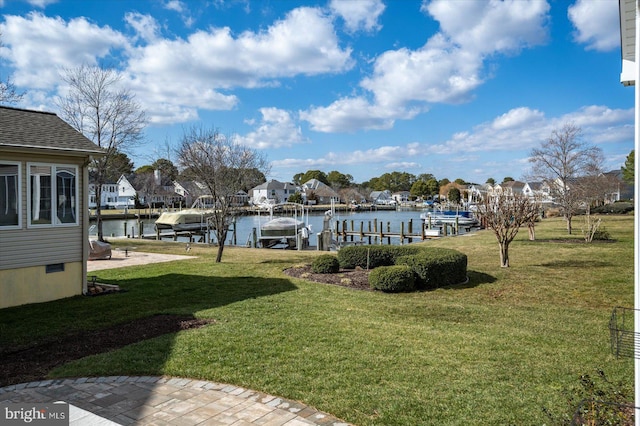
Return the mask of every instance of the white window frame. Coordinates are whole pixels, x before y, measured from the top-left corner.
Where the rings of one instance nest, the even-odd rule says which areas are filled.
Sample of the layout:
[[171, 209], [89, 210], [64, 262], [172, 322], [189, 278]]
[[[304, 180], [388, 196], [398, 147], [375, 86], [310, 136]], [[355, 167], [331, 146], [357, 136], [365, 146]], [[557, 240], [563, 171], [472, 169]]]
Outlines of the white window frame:
[[17, 225], [0, 225], [0, 231], [5, 230], [13, 230], [22, 228], [22, 182], [22, 163], [18, 161], [1, 160], [0, 165], [17, 166], [18, 170], [17, 175], [17, 191], [16, 208], [18, 217], [18, 221]]
[[[80, 225], [80, 220], [79, 216], [80, 208], [79, 202], [80, 200], [79, 185], [80, 175], [78, 166], [73, 164], [55, 163], [29, 162], [26, 169], [27, 187], [27, 228], [34, 228], [69, 227], [76, 227]], [[49, 167], [51, 171], [51, 205], [50, 209], [51, 219], [51, 223], [32, 223], [32, 203], [33, 197], [31, 187], [31, 170], [32, 166], [41, 167]], [[73, 215], [75, 222], [61, 222], [57, 215], [55, 202], [58, 196], [57, 191], [57, 178], [58, 172], [62, 169], [73, 169], [75, 177], [75, 185], [74, 190], [75, 198]]]

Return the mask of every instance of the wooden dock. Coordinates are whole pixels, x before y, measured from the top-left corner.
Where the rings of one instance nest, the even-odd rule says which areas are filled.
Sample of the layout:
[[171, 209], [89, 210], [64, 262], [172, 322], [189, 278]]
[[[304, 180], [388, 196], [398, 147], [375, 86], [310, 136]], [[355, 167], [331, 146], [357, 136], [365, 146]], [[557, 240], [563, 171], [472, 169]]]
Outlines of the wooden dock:
[[345, 220], [336, 222], [334, 234], [338, 243], [357, 244], [355, 243], [368, 244], [381, 244], [386, 240], [387, 244], [391, 244], [392, 239], [400, 239], [400, 244], [409, 243], [416, 241], [421, 241], [440, 237], [433, 232], [427, 232], [421, 221], [416, 226], [411, 219], [408, 223], [400, 222], [400, 230], [395, 232], [391, 232], [391, 222], [383, 223], [376, 219], [368, 222], [365, 228], [365, 221], [360, 221], [358, 230], [354, 220], [349, 221]]

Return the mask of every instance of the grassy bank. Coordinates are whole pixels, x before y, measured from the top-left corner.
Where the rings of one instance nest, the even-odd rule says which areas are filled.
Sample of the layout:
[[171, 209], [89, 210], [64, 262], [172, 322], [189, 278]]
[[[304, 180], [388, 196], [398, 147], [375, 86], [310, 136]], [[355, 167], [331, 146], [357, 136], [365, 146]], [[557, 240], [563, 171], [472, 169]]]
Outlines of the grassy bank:
[[[189, 255], [199, 255], [197, 259], [98, 272], [100, 281], [120, 285], [126, 293], [92, 298], [79, 297], [61, 301], [0, 311], [0, 345], [34, 342], [79, 329], [93, 329], [158, 313], [184, 313], [217, 320], [214, 325], [145, 341], [108, 354], [86, 358], [53, 371], [51, 377], [95, 375], [172, 375], [226, 382], [301, 401], [359, 425], [456, 424], [550, 424], [542, 409], [546, 407], [556, 413], [568, 412], [565, 390], [578, 386], [580, 375], [602, 368], [613, 381], [621, 380], [631, 388], [633, 383], [633, 360], [611, 356], [607, 323], [613, 306], [633, 306], [633, 217], [605, 217], [604, 225], [616, 242], [587, 244], [569, 240], [561, 219], [547, 219], [537, 227], [537, 241], [528, 241], [526, 229], [518, 235], [510, 250], [511, 268], [500, 269], [497, 243], [489, 231], [424, 243], [457, 249], [468, 255], [470, 282], [462, 286], [412, 294], [387, 294], [357, 291], [290, 278], [281, 271], [295, 264], [311, 262], [318, 252], [226, 248], [222, 264], [214, 264], [215, 248], [194, 246]], [[184, 254], [184, 245], [164, 242], [140, 241], [137, 249]], [[579, 234], [579, 218], [574, 225]]]

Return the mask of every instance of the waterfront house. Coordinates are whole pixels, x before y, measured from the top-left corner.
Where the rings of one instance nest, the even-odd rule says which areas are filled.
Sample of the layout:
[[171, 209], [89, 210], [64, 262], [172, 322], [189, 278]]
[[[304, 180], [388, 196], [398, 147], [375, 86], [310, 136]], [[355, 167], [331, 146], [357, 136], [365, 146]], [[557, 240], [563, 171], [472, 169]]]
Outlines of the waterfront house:
[[276, 180], [270, 180], [251, 189], [251, 199], [254, 204], [258, 204], [270, 202], [271, 203], [279, 203], [286, 202], [290, 196], [296, 193], [297, 189], [295, 185], [291, 183], [285, 182], [284, 183]]
[[92, 156], [103, 156], [103, 151], [55, 114], [0, 106], [0, 308], [48, 301], [83, 294], [87, 288], [87, 262], [89, 250], [88, 169]]
[[322, 182], [316, 179], [311, 179], [303, 184], [301, 190], [303, 198], [306, 201], [311, 199], [311, 197], [316, 200], [316, 204], [323, 205], [330, 205], [332, 200], [338, 204], [340, 200], [340, 197], [338, 193], [329, 186]]
[[394, 203], [391, 192], [388, 189], [383, 191], [373, 191], [370, 195], [370, 199], [373, 204], [384, 205], [388, 205]]

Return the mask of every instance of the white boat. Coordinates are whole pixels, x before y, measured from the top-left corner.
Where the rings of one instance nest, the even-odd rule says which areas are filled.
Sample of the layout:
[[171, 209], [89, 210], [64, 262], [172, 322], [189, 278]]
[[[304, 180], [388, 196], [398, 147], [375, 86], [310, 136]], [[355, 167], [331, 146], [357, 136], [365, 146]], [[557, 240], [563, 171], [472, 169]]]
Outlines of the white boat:
[[420, 215], [421, 218], [428, 227], [429, 225], [436, 226], [446, 224], [456, 224], [461, 227], [469, 227], [478, 226], [479, 222], [475, 217], [472, 212], [468, 211], [428, 211]]
[[195, 201], [191, 208], [173, 212], [163, 212], [155, 222], [156, 230], [172, 230], [177, 232], [190, 231], [202, 231], [208, 228], [207, 219], [215, 214], [213, 207], [213, 198], [210, 196], [202, 196]]
[[[269, 208], [269, 217], [265, 222], [260, 224], [258, 240], [261, 247], [270, 248], [284, 245], [285, 248], [296, 248], [301, 249], [308, 246], [309, 237], [311, 230], [311, 226], [305, 221], [304, 206], [294, 203], [282, 203], [278, 204], [264, 206]], [[274, 211], [286, 213], [290, 213], [292, 216], [274, 216]]]

